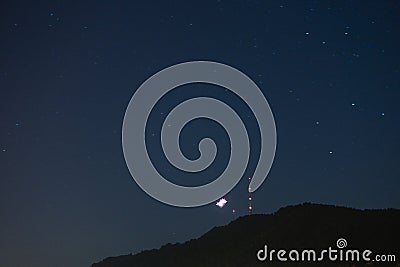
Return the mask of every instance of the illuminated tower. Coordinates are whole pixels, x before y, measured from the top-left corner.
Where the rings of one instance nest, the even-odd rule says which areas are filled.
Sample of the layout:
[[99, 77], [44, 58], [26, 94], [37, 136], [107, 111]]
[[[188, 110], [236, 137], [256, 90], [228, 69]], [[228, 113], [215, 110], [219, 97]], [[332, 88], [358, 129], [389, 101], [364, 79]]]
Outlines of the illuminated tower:
[[[251, 214], [253, 209], [252, 204], [252, 196], [251, 192], [249, 192], [248, 201], [248, 213]], [[249, 178], [249, 185], [250, 187], [250, 183], [252, 178], [250, 176]]]

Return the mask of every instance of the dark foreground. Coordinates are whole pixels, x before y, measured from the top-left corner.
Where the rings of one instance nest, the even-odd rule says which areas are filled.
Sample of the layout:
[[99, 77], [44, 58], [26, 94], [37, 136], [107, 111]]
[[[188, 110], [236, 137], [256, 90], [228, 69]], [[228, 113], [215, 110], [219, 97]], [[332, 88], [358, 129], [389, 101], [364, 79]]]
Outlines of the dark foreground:
[[[109, 258], [92, 265], [92, 267], [153, 267], [163, 266], [186, 267], [249, 266], [378, 266], [400, 266], [400, 210], [395, 209], [379, 210], [359, 210], [341, 207], [313, 204], [305, 204], [283, 208], [273, 214], [265, 215], [252, 215], [239, 218], [225, 226], [215, 228], [197, 239], [188, 241], [182, 244], [168, 244], [158, 249], [146, 251], [133, 255], [127, 255]], [[336, 242], [340, 238], [345, 238], [348, 246], [342, 249], [344, 254], [348, 250], [357, 249], [360, 253], [360, 261], [329, 261], [326, 253], [322, 262], [305, 261], [295, 262], [290, 260], [288, 254], [291, 250], [296, 249], [301, 253], [303, 249], [312, 249], [316, 251], [318, 258], [322, 249], [338, 249]], [[289, 260], [285, 262], [278, 261], [276, 254], [273, 254], [273, 261], [260, 262], [257, 258], [257, 252], [268, 244], [268, 250], [274, 249], [277, 251], [284, 248], [287, 252], [285, 257]], [[382, 255], [394, 255], [397, 261], [383, 263], [374, 261], [366, 262], [362, 260], [362, 252], [367, 249], [373, 252], [369, 257], [373, 260], [377, 254]]]

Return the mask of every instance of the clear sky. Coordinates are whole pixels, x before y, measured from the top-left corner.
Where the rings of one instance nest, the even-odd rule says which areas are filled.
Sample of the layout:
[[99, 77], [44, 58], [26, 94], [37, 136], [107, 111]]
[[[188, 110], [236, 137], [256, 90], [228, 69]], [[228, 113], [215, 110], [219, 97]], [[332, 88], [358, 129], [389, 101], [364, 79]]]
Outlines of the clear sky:
[[[278, 138], [276, 158], [268, 178], [254, 196], [254, 212], [260, 213], [272, 212], [285, 205], [306, 202], [322, 203], [361, 208], [400, 208], [400, 114], [398, 102], [400, 98], [400, 1], [157, 1], [75, 1], [1, 1], [0, 13], [0, 267], [85, 267], [108, 256], [131, 253], [197, 237], [217, 225], [225, 224], [238, 216], [246, 214], [247, 202], [247, 178], [225, 197], [229, 201], [222, 210], [213, 204], [191, 209], [171, 207], [149, 197], [135, 184], [126, 167], [121, 148], [121, 130], [124, 113], [130, 98], [143, 81], [164, 68], [184, 61], [207, 60], [228, 64], [244, 72], [256, 82], [268, 100], [275, 116]], [[167, 111], [180, 102], [196, 95], [208, 95], [229, 102], [244, 119], [252, 137], [253, 153], [244, 178], [251, 176], [257, 161], [257, 126], [247, 107], [223, 89], [203, 84], [192, 84], [187, 91], [180, 88], [165, 97], [154, 109], [148, 127], [149, 150], [156, 167], [172, 181], [188, 185], [204, 184], [216, 178], [225, 167], [229, 156], [228, 136], [219, 125], [207, 120], [197, 120], [185, 127], [181, 137], [182, 150], [190, 159], [198, 156], [197, 144], [201, 137], [210, 136], [217, 141], [219, 154], [210, 169], [191, 177], [168, 164], [159, 146], [159, 129]]]

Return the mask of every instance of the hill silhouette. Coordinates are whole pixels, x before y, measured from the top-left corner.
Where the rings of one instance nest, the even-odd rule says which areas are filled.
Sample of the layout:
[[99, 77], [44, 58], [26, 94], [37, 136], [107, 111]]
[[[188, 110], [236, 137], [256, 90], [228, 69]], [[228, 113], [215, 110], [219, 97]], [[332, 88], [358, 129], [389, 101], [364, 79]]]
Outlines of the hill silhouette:
[[[144, 251], [136, 254], [108, 258], [98, 263], [93, 264], [92, 267], [135, 267], [172, 266], [176, 267], [185, 266], [197, 267], [236, 266], [364, 266], [400, 266], [400, 255], [399, 251], [400, 243], [400, 210], [396, 209], [374, 210], [360, 210], [342, 207], [307, 203], [283, 208], [272, 214], [257, 214], [241, 217], [224, 226], [214, 228], [199, 238], [191, 240], [181, 244], [167, 244], [158, 249]], [[269, 249], [285, 249], [288, 254], [290, 250], [314, 249], [318, 253], [322, 250], [331, 247], [337, 249], [336, 241], [340, 238], [347, 239], [347, 247], [343, 249], [358, 249], [362, 253], [366, 248], [373, 252], [369, 258], [373, 259], [377, 254], [384, 255], [395, 255], [397, 261], [384, 263], [380, 262], [351, 261], [353, 262], [328, 261], [327, 255], [322, 262], [295, 262], [291, 261], [281, 262], [277, 260], [276, 255], [273, 261], [260, 262], [255, 254], [267, 244]]]

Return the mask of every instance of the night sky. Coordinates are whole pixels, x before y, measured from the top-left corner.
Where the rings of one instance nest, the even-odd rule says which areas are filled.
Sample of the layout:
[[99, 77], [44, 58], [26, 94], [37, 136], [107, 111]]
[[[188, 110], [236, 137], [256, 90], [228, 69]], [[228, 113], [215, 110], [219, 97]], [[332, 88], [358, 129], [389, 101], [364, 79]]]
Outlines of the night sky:
[[[331, 204], [360, 208], [400, 208], [400, 109], [400, 1], [199, 1], [161, 1], [150, 3], [134, 1], [39, 1], [1, 1], [0, 13], [0, 267], [85, 267], [106, 257], [136, 252], [198, 237], [216, 225], [222, 225], [247, 212], [247, 179], [243, 179], [227, 196], [228, 204], [221, 209], [212, 204], [197, 208], [177, 208], [160, 203], [143, 192], [131, 178], [122, 153], [121, 132], [123, 117], [129, 101], [137, 88], [150, 76], [166, 67], [183, 62], [197, 60], [215, 61], [230, 65], [244, 72], [257, 83], [268, 100], [275, 117], [278, 138], [276, 158], [267, 179], [253, 196], [254, 213], [272, 212], [283, 206], [307, 202]], [[216, 178], [226, 166], [229, 154], [228, 136], [219, 125], [208, 120], [197, 120], [185, 127], [181, 137], [182, 150], [190, 159], [198, 156], [197, 143], [203, 136], [214, 136], [220, 153], [209, 170], [189, 178], [168, 165], [159, 148], [159, 128], [168, 111], [181, 101], [197, 95], [208, 95], [231, 102], [249, 126], [254, 150], [245, 177], [251, 176], [257, 161], [257, 146], [259, 142], [254, 118], [243, 104], [223, 89], [203, 84], [191, 84], [184, 90], [178, 88], [165, 97], [153, 111], [148, 127], [149, 150], [159, 171], [178, 183], [189, 185], [204, 184]]]

